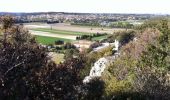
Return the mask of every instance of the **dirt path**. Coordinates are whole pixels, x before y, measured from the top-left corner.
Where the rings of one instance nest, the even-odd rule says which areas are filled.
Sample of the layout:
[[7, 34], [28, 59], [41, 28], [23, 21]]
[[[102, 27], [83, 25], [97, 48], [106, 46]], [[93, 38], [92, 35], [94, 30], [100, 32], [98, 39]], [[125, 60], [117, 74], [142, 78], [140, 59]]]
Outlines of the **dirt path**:
[[44, 36], [51, 37], [62, 38], [67, 39], [76, 40], [76, 36], [68, 35], [55, 34], [47, 32], [37, 31], [29, 30], [29, 32], [33, 35]]

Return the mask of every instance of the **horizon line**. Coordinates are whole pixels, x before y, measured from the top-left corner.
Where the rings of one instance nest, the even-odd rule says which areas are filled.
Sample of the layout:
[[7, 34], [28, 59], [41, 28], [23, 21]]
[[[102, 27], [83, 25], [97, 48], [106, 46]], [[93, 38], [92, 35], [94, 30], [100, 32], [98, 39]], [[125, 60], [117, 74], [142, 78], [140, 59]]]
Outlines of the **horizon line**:
[[103, 12], [76, 12], [62, 11], [36, 11], [30, 12], [24, 11], [26, 12], [20, 11], [14, 11], [16, 12], [10, 11], [0, 11], [0, 13], [29, 13], [27, 14], [32, 13], [75, 13], [79, 14], [77, 13], [82, 14], [137, 14], [141, 15], [139, 14], [143, 15], [147, 14], [145, 15], [170, 15], [170, 14], [166, 13], [131, 13], [123, 12], [125, 13], [121, 12], [120, 13], [114, 12], [105, 12], [107, 13]]

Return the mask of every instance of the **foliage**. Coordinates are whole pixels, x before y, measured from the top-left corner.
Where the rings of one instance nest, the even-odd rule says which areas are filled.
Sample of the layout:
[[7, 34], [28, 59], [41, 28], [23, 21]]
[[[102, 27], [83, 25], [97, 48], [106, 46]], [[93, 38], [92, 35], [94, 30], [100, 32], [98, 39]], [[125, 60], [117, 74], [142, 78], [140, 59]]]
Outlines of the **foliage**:
[[[151, 29], [158, 28], [159, 29], [162, 23], [161, 24], [162, 20], [163, 19], [167, 19], [163, 17], [164, 18], [160, 17], [161, 18], [157, 17], [155, 18], [153, 18], [149, 20], [147, 20], [141, 25], [135, 27], [136, 30], [138, 30], [142, 31], [148, 28], [153, 28]], [[165, 21], [170, 22], [168, 20]]]
[[[79, 74], [80, 69], [83, 68], [84, 61], [81, 57], [69, 59], [62, 64], [58, 65], [56, 65], [51, 61], [49, 59], [46, 52], [46, 49], [37, 44], [34, 38], [26, 31], [21, 27], [19, 26], [11, 26], [13, 27], [8, 27], [6, 32], [8, 32], [1, 42], [2, 46], [0, 48], [0, 95], [1, 99], [6, 100], [24, 100], [22, 99], [29, 100], [56, 100], [54, 99], [61, 100], [74, 100], [79, 97], [78, 87], [81, 86], [82, 82], [80, 79]], [[10, 31], [7, 30], [10, 29]]]
[[85, 53], [83, 54], [83, 56], [84, 54], [83, 59], [85, 59], [84, 67], [85, 68], [81, 69], [80, 73], [80, 77], [83, 79], [87, 76], [89, 75], [91, 68], [95, 62], [96, 61], [98, 61], [96, 60], [100, 57], [98, 57], [98, 53], [96, 52], [94, 52], [89, 54]]
[[83, 78], [84, 80], [85, 76], [88, 76], [90, 72], [91, 68], [97, 60], [103, 57], [111, 56], [113, 53], [113, 49], [112, 51], [113, 47], [109, 47], [107, 48], [106, 48], [98, 52], [94, 51], [89, 53], [90, 54], [86, 54], [89, 52], [83, 52], [85, 61], [85, 65], [84, 63], [85, 67], [82, 69], [81, 70], [80, 74], [81, 78]]
[[2, 16], [0, 19], [0, 23], [2, 23], [2, 29], [6, 30], [5, 31], [5, 33], [7, 29], [11, 27], [12, 27], [12, 26], [14, 23], [14, 21], [12, 17], [8, 16]]
[[169, 49], [170, 39], [170, 31], [168, 27], [168, 24], [166, 20], [162, 20], [162, 24], [159, 29], [160, 29], [161, 33], [162, 33], [159, 38], [157, 42], [158, 43], [150, 44], [146, 52], [143, 52], [143, 54], [141, 60], [142, 61], [141, 66], [147, 66], [157, 68], [169, 69], [169, 60], [166, 58], [169, 58], [170, 54], [169, 56], [170, 47]]
[[121, 52], [120, 56], [116, 59], [114, 61], [113, 65], [109, 66], [107, 70], [107, 75], [106, 73], [104, 77], [105, 87], [105, 97], [108, 97], [106, 98], [110, 99], [113, 97], [116, 99], [120, 99], [120, 100], [124, 98], [124, 99], [131, 98], [139, 98], [140, 100], [141, 95], [143, 96], [145, 95], [138, 91], [135, 91], [134, 88], [134, 79], [136, 76], [137, 71], [136, 73], [135, 70], [138, 66], [139, 61], [140, 63], [142, 52], [146, 50], [148, 46], [146, 45], [149, 44], [154, 44], [157, 40], [159, 36], [159, 31], [152, 29], [148, 29], [141, 33], [137, 33], [137, 40], [131, 41], [127, 44], [123, 46], [122, 47], [120, 52]]
[[108, 36], [107, 35], [106, 33], [100, 34], [102, 33], [98, 33], [96, 34], [88, 35], [84, 35], [78, 36], [77, 35], [76, 40], [84, 40], [84, 39], [88, 40], [92, 40], [93, 39], [94, 40], [98, 38], [101, 39], [104, 37]]
[[113, 43], [115, 40], [116, 39], [123, 45], [131, 41], [131, 39], [132, 41], [135, 36], [135, 31], [124, 31], [122, 32], [118, 32], [114, 34], [107, 37], [107, 39], [105, 39], [101, 42], [108, 42]]
[[131, 39], [132, 41], [135, 35], [134, 33], [136, 33], [134, 31], [130, 31], [128, 32], [127, 32], [120, 34], [117, 38], [118, 41], [123, 45], [131, 41]]
[[[165, 100], [169, 100], [170, 96], [169, 98], [170, 89], [169, 82], [169, 76], [165, 73], [167, 72], [163, 72], [163, 71], [156, 68], [151, 68], [147, 66], [146, 66], [142, 68], [140, 67], [136, 69], [136, 73], [135, 77], [136, 76], [133, 82], [133, 86], [134, 90], [135, 91], [143, 95], [144, 97], [149, 98], [153, 100], [161, 100], [159, 99]], [[168, 77], [168, 81], [167, 79]]]
[[66, 60], [72, 58], [77, 55], [78, 55], [79, 51], [76, 49], [69, 49], [65, 50], [65, 54], [64, 57]]
[[[31, 37], [31, 36], [28, 32], [28, 31], [23, 30], [23, 28], [19, 26], [10, 26], [8, 25], [7, 29], [6, 27], [6, 32], [9, 32], [3, 35], [5, 35], [1, 41], [2, 45], [0, 49], [0, 80], [1, 78], [0, 87], [0, 93], [1, 99], [20, 99], [25, 98], [28, 96], [30, 96], [30, 94], [35, 85], [34, 83], [37, 79], [36, 74], [37, 73], [39, 68], [46, 65], [48, 58], [46, 53], [46, 49], [41, 47], [36, 43], [35, 38]], [[13, 31], [8, 31], [11, 30]]]
[[74, 99], [78, 97], [78, 92], [77, 87], [80, 85], [81, 81], [79, 77], [79, 71], [82, 67], [83, 62], [82, 59], [78, 59], [74, 58], [68, 60], [62, 64], [57, 66], [47, 58], [46, 49], [40, 46], [36, 43], [35, 39], [30, 36], [26, 30], [25, 34], [23, 30], [21, 33], [20, 27], [16, 27], [16, 32], [12, 33], [8, 35], [7, 36], [6, 40], [3, 40], [2, 46], [0, 50], [0, 70], [1, 85], [0, 88], [1, 92], [0, 93], [0, 97], [3, 99], [12, 99], [16, 100], [31, 99], [46, 99], [44, 100], [51, 99], [56, 99], [60, 100], [67, 99], [72, 100], [70, 99], [76, 100]]
[[103, 97], [102, 98], [104, 91], [104, 82], [99, 78], [95, 78], [93, 79], [88, 83], [83, 85], [82, 88], [83, 92], [81, 93], [83, 96], [82, 95], [80, 99], [83, 100], [104, 100], [102, 99]]
[[132, 86], [131, 87], [131, 83], [127, 80], [121, 80], [121, 81], [116, 79], [113, 75], [111, 78], [110, 76], [110, 79], [105, 81], [105, 98], [110, 99], [114, 97], [115, 97], [116, 99], [117, 95], [123, 94], [125, 92], [129, 92], [130, 91]]
[[161, 24], [159, 28], [162, 34], [160, 36], [157, 42], [159, 43], [155, 44], [150, 44], [150, 45], [147, 50], [148, 51], [143, 52], [141, 59], [138, 66], [139, 66], [136, 70], [136, 76], [135, 83], [134, 87], [138, 89], [137, 90], [141, 92], [141, 91], [149, 96], [150, 96], [155, 99], [168, 99], [170, 98], [169, 95], [170, 89], [169, 84], [169, 76], [167, 77], [169, 70], [169, 59], [168, 59], [170, 55], [169, 54], [169, 44], [170, 44], [169, 40], [170, 34], [170, 29], [169, 31], [167, 20], [162, 20]]
[[[0, 95], [1, 99], [6, 100], [52, 100], [91, 100], [104, 99], [108, 100], [111, 99], [115, 100], [130, 99], [141, 100], [145, 99], [154, 100], [168, 100], [170, 97], [170, 77], [169, 73], [170, 69], [170, 31], [168, 25], [167, 20], [158, 21], [162, 23], [148, 24], [150, 28], [146, 28], [142, 31], [129, 31], [109, 37], [107, 41], [112, 41], [116, 38], [120, 39], [122, 44], [125, 44], [121, 48], [119, 57], [115, 59], [113, 64], [106, 69], [101, 78], [97, 78], [93, 80], [87, 84], [82, 84], [82, 79], [89, 74], [91, 67], [99, 58], [107, 56], [112, 56], [113, 52], [112, 51], [113, 47], [109, 47], [101, 50], [97, 52], [91, 52], [88, 54], [87, 52], [79, 53], [74, 46], [70, 43], [66, 43], [61, 47], [64, 51], [66, 55], [66, 60], [61, 64], [56, 65], [55, 63], [50, 60], [47, 54], [47, 49], [42, 47], [37, 43], [35, 38], [30, 35], [22, 26], [13, 25], [12, 19], [8, 17], [3, 17], [7, 19], [0, 20], [5, 24], [3, 28], [3, 33], [4, 33], [0, 42]], [[134, 36], [138, 39], [132, 40]], [[93, 46], [101, 45], [97, 43]]]
[[66, 49], [75, 49], [76, 47], [70, 43], [68, 42], [65, 44], [64, 44], [63, 48]]
[[81, 59], [73, 58], [68, 60], [62, 64], [59, 65], [55, 67], [56, 66], [48, 66], [43, 69], [42, 70], [40, 74], [40, 79], [42, 80], [40, 89], [42, 95], [39, 96], [40, 99], [49, 99], [66, 100], [75, 100], [79, 95], [79, 87], [82, 83], [80, 82], [82, 82], [79, 77], [79, 72], [82, 67], [83, 61]]
[[102, 45], [102, 43], [98, 42], [94, 42], [96, 43], [91, 44], [89, 48], [93, 48], [91, 49], [96, 48]]
[[55, 45], [60, 45], [64, 44], [64, 41], [60, 40], [56, 40], [58, 41], [55, 41]]

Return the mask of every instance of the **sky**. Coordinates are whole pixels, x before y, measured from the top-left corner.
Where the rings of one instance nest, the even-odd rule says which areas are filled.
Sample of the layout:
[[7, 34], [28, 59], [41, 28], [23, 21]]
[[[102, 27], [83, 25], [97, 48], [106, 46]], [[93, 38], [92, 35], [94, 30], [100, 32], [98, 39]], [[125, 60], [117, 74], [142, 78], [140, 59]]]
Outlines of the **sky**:
[[0, 0], [0, 12], [47, 12], [51, 11], [56, 12], [71, 12], [90, 13], [138, 13], [161, 14], [170, 14], [170, 0]]

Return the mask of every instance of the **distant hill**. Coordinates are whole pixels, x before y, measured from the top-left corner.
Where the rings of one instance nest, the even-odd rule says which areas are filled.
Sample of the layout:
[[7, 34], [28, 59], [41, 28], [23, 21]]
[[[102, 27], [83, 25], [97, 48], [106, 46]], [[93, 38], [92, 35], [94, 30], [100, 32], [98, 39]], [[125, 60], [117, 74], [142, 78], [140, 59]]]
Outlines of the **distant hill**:
[[0, 12], [1, 17], [3, 15], [14, 15], [12, 16], [23, 15], [21, 16], [26, 15], [33, 15], [48, 14], [66, 14], [67, 16], [67, 14], [71, 15], [69, 14], [74, 15], [85, 15], [89, 14], [100, 15], [141, 15], [145, 16], [143, 15], [150, 16], [155, 16], [155, 14], [134, 14], [130, 13], [128, 14], [124, 13], [126, 14], [122, 13], [81, 13], [67, 12], [32, 12], [28, 13], [24, 12]]

